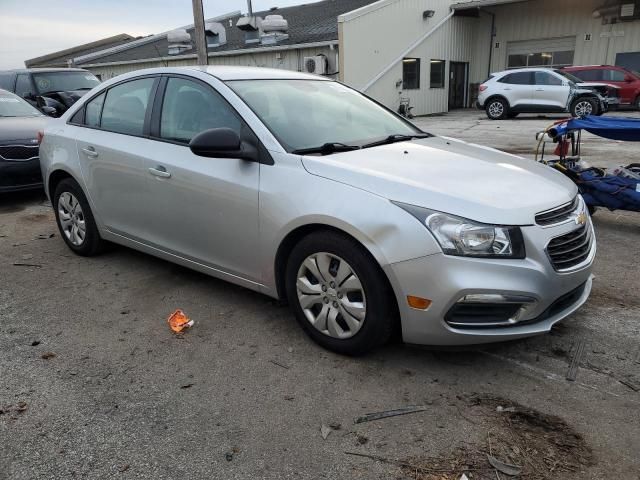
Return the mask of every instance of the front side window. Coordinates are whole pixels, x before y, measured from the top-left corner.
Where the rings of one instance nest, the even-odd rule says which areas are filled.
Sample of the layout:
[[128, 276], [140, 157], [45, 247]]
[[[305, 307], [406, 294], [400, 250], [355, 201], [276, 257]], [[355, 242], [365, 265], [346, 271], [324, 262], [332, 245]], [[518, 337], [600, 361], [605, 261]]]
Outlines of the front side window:
[[15, 84], [15, 75], [11, 73], [6, 73], [4, 74], [0, 73], [0, 89], [3, 89], [9, 91], [13, 91], [13, 88]]
[[163, 104], [160, 125], [160, 136], [165, 139], [179, 142], [188, 143], [194, 136], [203, 131], [215, 128], [230, 128], [234, 130], [240, 135], [241, 123], [236, 114], [221, 96], [211, 88], [194, 81], [180, 78], [169, 78], [166, 89]]
[[405, 58], [402, 63], [403, 69], [403, 89], [420, 89], [420, 58]]
[[146, 112], [155, 78], [145, 78], [127, 82], [108, 89], [104, 103], [100, 125], [104, 129], [119, 133], [134, 135], [143, 135]]
[[30, 98], [34, 96], [34, 93], [32, 84], [28, 74], [19, 74], [17, 77], [15, 93], [19, 96], [23, 98]]
[[341, 143], [351, 145], [360, 145], [384, 139], [391, 135], [415, 135], [423, 133], [404, 120], [359, 93], [337, 82], [320, 80], [241, 80], [226, 82], [256, 114], [287, 151], [291, 151], [320, 146], [326, 143]]
[[443, 60], [431, 60], [430, 65], [430, 88], [445, 88], [445, 66], [446, 62]]
[[535, 72], [535, 84], [545, 86], [562, 86], [562, 80], [551, 74], [546, 72]]
[[72, 72], [46, 72], [33, 74], [34, 81], [39, 94], [44, 95], [51, 93], [63, 91], [76, 91], [89, 90], [97, 86], [100, 82], [94, 75], [89, 72], [70, 71]]

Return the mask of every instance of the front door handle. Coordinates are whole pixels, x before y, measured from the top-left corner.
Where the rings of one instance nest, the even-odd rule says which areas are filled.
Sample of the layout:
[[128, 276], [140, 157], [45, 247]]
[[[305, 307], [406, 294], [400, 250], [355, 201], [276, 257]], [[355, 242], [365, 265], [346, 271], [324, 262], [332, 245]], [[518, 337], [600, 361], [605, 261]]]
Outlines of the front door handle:
[[95, 148], [91, 146], [89, 146], [81, 150], [89, 157], [95, 158], [96, 157], [99, 155]]
[[537, 89], [534, 91], [545, 91], [545, 89], [541, 88]]
[[167, 171], [165, 167], [163, 166], [158, 166], [154, 168], [149, 168], [148, 170], [150, 174], [161, 178], [169, 178], [171, 177], [171, 173]]

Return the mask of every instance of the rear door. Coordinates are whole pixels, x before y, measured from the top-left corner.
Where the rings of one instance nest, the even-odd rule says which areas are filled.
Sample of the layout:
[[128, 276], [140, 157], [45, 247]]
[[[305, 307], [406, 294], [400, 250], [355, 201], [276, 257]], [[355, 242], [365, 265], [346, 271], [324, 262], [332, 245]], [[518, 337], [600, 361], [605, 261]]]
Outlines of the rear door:
[[200, 132], [214, 128], [229, 128], [258, 146], [258, 140], [237, 113], [212, 86], [191, 77], [169, 76], [163, 80], [163, 92], [159, 93], [154, 108], [152, 134], [156, 139], [153, 154], [147, 157], [145, 169], [149, 184], [152, 207], [146, 220], [146, 227], [158, 248], [210, 267], [224, 273], [259, 283], [261, 277], [258, 258], [259, 242], [259, 193], [260, 163], [231, 158], [208, 158], [194, 155], [188, 147], [189, 141]]
[[508, 100], [510, 107], [516, 109], [523, 108], [534, 103], [533, 96], [533, 76], [532, 72], [527, 71], [525, 72], [516, 72], [508, 74], [504, 76], [496, 82], [497, 88], [497, 93], [501, 94]]
[[160, 78], [149, 76], [126, 81], [111, 87], [104, 93], [93, 98], [85, 106], [83, 126], [73, 127], [82, 171], [89, 196], [100, 220], [109, 231], [132, 239], [145, 241], [149, 239], [146, 223], [149, 215], [148, 186], [145, 159], [152, 151], [155, 142], [144, 137], [148, 134], [151, 101]]
[[534, 71], [534, 78], [535, 83], [534, 92], [534, 103], [542, 109], [549, 107], [553, 110], [564, 110], [567, 106], [570, 93], [570, 87], [568, 82], [555, 73], [544, 71]]

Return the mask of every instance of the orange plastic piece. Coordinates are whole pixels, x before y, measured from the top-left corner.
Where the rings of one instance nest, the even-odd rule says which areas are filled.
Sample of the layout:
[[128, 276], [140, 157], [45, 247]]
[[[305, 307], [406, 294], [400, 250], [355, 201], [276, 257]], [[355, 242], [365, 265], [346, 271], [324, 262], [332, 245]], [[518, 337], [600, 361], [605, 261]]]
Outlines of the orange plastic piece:
[[431, 300], [415, 296], [407, 296], [407, 301], [410, 307], [415, 309], [424, 310], [428, 309], [432, 302]]
[[178, 309], [170, 315], [168, 319], [168, 323], [171, 329], [176, 333], [181, 333], [185, 328], [189, 328], [194, 324], [193, 320], [189, 319], [182, 310]]

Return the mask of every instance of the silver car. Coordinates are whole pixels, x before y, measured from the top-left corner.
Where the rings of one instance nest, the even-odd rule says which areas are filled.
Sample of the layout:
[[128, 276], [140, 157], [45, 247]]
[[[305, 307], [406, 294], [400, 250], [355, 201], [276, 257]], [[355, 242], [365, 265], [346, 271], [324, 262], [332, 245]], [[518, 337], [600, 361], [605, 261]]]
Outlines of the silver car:
[[124, 245], [289, 302], [301, 327], [320, 345], [343, 354], [360, 354], [386, 342], [398, 327], [405, 342], [436, 345], [474, 344], [514, 339], [543, 333], [584, 304], [591, 290], [591, 268], [597, 248], [591, 220], [574, 184], [552, 168], [495, 150], [429, 134], [351, 88], [325, 78], [268, 68], [194, 67], [143, 70], [119, 76], [92, 90], [59, 119], [50, 121], [41, 143], [41, 163], [46, 188], [54, 208], [61, 234], [70, 249], [80, 255], [96, 255], [107, 241]]

